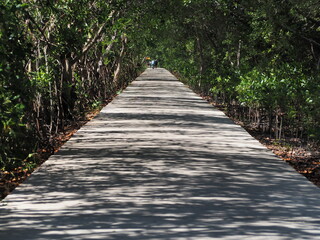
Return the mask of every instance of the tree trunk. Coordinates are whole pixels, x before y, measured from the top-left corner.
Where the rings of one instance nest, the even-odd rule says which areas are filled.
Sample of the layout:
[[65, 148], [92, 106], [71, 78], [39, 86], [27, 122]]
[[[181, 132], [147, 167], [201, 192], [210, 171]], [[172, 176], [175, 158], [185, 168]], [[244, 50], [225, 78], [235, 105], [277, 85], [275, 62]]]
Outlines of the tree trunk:
[[[50, 120], [49, 127], [49, 134], [51, 140], [53, 126], [54, 120], [54, 113], [53, 98], [52, 83], [53, 82], [49, 81], [49, 111], [50, 117], [49, 115]], [[49, 74], [49, 69], [48, 56], [47, 49], [48, 51], [48, 46], [46, 45], [43, 49], [44, 56], [45, 62], [45, 64], [46, 74], [50, 75]]]
[[75, 67], [76, 63], [71, 64], [71, 61], [69, 56], [67, 56], [63, 58], [62, 63], [62, 104], [64, 116], [71, 120], [73, 119], [73, 115], [72, 114], [74, 107], [76, 99], [75, 92], [75, 87], [73, 83], [73, 67]]
[[117, 60], [117, 65], [116, 69], [114, 73], [114, 77], [113, 81], [117, 83], [118, 83], [120, 76], [121, 69], [122, 65], [122, 61], [125, 54], [125, 49], [127, 41], [127, 36], [126, 38], [125, 34], [122, 34], [121, 39], [122, 45], [121, 50], [119, 56]]
[[240, 39], [239, 42], [237, 54], [237, 65], [238, 69], [240, 66], [240, 62], [241, 50], [241, 46], [242, 42]]

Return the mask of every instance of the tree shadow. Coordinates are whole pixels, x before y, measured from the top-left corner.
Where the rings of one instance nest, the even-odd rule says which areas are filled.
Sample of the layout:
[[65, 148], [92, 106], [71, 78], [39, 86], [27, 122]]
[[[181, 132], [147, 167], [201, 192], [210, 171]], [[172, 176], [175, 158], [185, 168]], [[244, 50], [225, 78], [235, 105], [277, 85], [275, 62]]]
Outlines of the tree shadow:
[[[63, 148], [51, 158], [23, 184], [19, 187], [2, 203], [0, 221], [0, 238], [8, 240], [79, 239], [167, 239], [265, 239], [269, 237], [275, 239], [317, 239], [319, 235], [320, 211], [319, 189], [313, 185], [257, 142], [244, 130], [218, 111], [214, 111], [197, 100], [182, 96], [174, 104], [171, 97], [165, 96], [158, 100], [154, 95], [139, 96], [140, 101], [127, 102], [120, 98], [115, 105], [105, 108], [95, 119], [79, 130]], [[164, 104], [147, 107], [143, 104], [153, 102]], [[181, 103], [185, 103], [185, 107], [181, 110]], [[123, 95], [132, 94], [130, 90]]]

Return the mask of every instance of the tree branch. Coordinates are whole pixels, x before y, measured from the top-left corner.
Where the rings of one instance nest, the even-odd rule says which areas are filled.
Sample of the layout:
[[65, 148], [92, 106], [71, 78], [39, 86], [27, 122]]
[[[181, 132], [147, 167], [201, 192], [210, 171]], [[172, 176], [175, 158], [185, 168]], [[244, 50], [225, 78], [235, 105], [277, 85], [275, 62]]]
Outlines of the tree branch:
[[[80, 54], [75, 58], [71, 61], [71, 65], [73, 65], [84, 55], [92, 48], [97, 41], [101, 35], [101, 34], [108, 22], [106, 20], [100, 27], [96, 33], [96, 35], [88, 41], [86, 45], [83, 48]], [[112, 18], [115, 12], [116, 11], [112, 11], [109, 16], [109, 19]]]
[[309, 41], [309, 42], [314, 44], [320, 47], [320, 43], [316, 41], [301, 34], [289, 27], [283, 24], [280, 24], [280, 26], [287, 30], [288, 30], [293, 33], [298, 34], [299, 34], [299, 35], [301, 38], [306, 40]]

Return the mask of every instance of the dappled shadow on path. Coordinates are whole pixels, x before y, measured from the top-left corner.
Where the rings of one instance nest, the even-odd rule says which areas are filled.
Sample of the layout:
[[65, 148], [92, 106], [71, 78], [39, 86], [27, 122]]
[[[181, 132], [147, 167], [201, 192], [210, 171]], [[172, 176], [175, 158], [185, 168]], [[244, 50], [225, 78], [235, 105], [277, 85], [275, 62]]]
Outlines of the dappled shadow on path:
[[[10, 225], [20, 223], [19, 228], [10, 232], [12, 237], [24, 235], [25, 239], [110, 239], [191, 239], [251, 236], [284, 236], [288, 239], [297, 239], [302, 236], [306, 239], [314, 239], [317, 235], [308, 231], [308, 227], [318, 223], [319, 209], [319, 192], [314, 192], [307, 181], [303, 181], [288, 169], [287, 165], [278, 161], [264, 150], [254, 147], [245, 149], [246, 153], [232, 153], [227, 143], [214, 143], [219, 148], [215, 153], [210, 150], [213, 146], [205, 140], [195, 143], [190, 139], [150, 139], [148, 132], [144, 132], [140, 137], [126, 140], [120, 137], [108, 139], [109, 135], [103, 137], [104, 132], [90, 133], [100, 137], [90, 141], [75, 139], [80, 147], [66, 147], [50, 160], [29, 182], [26, 187], [18, 190], [23, 193], [20, 200], [18, 193], [13, 204], [17, 206], [24, 204], [14, 214], [7, 223], [2, 222], [2, 229], [12, 229]], [[10, 215], [12, 210], [2, 211], [3, 215]], [[306, 225], [306, 229], [294, 226]], [[129, 136], [131, 131], [125, 131]], [[107, 145], [100, 144], [107, 141]]]
[[[106, 108], [97, 118], [82, 129], [54, 156], [21, 187], [16, 189], [1, 208], [0, 225], [0, 239], [61, 239], [65, 240], [76, 239], [133, 239], [137, 240], [150, 239], [264, 239], [315, 239], [319, 236], [320, 212], [319, 190], [264, 148], [241, 128], [235, 125], [221, 113], [208, 108], [203, 102], [190, 100], [191, 104], [182, 109], [180, 105], [176, 107], [162, 99], [158, 101], [177, 111], [164, 111], [163, 107], [143, 108], [137, 112], [140, 102], [133, 102], [134, 110], [120, 99], [115, 107]], [[131, 97], [130, 89], [126, 94]]]

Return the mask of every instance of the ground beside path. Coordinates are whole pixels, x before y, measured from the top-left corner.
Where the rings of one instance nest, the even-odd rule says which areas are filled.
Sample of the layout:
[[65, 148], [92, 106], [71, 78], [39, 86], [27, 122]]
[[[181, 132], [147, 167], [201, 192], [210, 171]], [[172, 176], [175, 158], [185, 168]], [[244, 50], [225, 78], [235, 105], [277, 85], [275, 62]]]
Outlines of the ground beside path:
[[83, 127], [26, 182], [19, 187], [0, 204], [0, 239], [6, 240], [81, 239], [172, 239], [176, 240], [195, 239], [320, 239], [320, 190], [279, 159], [241, 128], [230, 120], [221, 112], [215, 109], [179, 82], [166, 69], [148, 69], [94, 119]]

